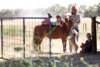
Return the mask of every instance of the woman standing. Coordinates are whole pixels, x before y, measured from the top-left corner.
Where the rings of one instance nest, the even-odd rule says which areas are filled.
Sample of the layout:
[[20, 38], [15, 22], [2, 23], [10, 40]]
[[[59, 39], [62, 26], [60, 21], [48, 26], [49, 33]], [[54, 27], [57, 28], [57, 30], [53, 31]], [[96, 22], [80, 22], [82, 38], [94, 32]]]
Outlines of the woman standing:
[[[69, 34], [69, 36], [73, 34], [74, 32], [75, 34], [76, 37], [75, 37], [78, 42], [79, 34], [79, 27], [78, 27], [80, 23], [80, 15], [77, 14], [77, 11], [76, 6], [72, 6], [71, 11], [71, 16], [73, 23], [72, 29], [71, 30]], [[72, 52], [72, 45], [69, 45], [70, 52]]]

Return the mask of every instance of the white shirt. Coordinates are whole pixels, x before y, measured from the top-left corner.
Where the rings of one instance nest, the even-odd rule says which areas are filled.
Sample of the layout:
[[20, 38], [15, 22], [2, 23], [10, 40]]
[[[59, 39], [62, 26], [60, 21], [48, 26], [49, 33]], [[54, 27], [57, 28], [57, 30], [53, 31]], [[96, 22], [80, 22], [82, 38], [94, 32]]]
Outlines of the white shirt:
[[76, 26], [74, 27], [78, 26], [79, 23], [77, 22], [80, 22], [80, 15], [76, 14], [77, 15], [70, 15], [72, 16], [73, 26]]

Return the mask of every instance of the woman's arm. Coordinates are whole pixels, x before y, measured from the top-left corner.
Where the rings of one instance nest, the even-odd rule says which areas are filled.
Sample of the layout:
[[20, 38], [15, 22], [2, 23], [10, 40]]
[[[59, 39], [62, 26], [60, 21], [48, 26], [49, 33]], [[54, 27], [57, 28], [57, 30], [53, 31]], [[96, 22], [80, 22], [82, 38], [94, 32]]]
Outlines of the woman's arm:
[[77, 15], [77, 22], [79, 25], [80, 21], [80, 15]]

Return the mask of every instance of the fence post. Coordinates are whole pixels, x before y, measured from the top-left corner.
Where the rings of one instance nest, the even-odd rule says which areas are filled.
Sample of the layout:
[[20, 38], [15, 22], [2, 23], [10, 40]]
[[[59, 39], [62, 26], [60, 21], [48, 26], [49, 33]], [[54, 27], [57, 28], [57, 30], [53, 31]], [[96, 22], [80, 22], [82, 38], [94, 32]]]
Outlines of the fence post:
[[1, 17], [1, 57], [3, 60], [3, 19]]
[[25, 18], [23, 18], [23, 56], [25, 59]]
[[87, 32], [87, 24], [85, 22], [85, 32]]
[[95, 17], [90, 18], [92, 19], [92, 23], [91, 27], [92, 33], [92, 52], [95, 53], [97, 52], [97, 44], [96, 31], [96, 17]]
[[50, 60], [51, 58], [51, 53], [52, 55], [51, 48], [51, 34], [52, 36], [51, 31], [51, 21], [50, 20], [52, 17], [50, 13], [48, 13], [49, 25], [49, 48]]
[[[51, 22], [49, 21], [50, 22], [49, 25], [49, 48], [50, 58], [51, 60]], [[49, 19], [50, 19], [50, 18], [49, 17]]]
[[51, 34], [52, 36], [51, 32], [52, 34], [51, 29], [51, 23], [50, 19], [52, 18], [51, 14], [48, 13], [49, 25], [49, 51], [50, 59], [51, 61], [49, 63], [49, 67], [51, 67], [51, 62], [52, 62], [51, 57], [52, 54], [51, 49]]

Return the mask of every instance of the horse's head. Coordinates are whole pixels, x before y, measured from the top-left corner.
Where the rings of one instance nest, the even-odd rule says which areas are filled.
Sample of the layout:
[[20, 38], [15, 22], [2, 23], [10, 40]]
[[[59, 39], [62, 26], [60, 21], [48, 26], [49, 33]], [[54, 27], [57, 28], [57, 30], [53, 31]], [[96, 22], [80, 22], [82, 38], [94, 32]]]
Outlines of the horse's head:
[[72, 19], [71, 16], [66, 18], [65, 19], [65, 23], [63, 25], [64, 28], [69, 32], [71, 28], [73, 25]]
[[71, 16], [65, 18], [65, 23], [69, 25], [73, 25], [72, 18]]
[[68, 22], [68, 18], [65, 18], [65, 22]]

